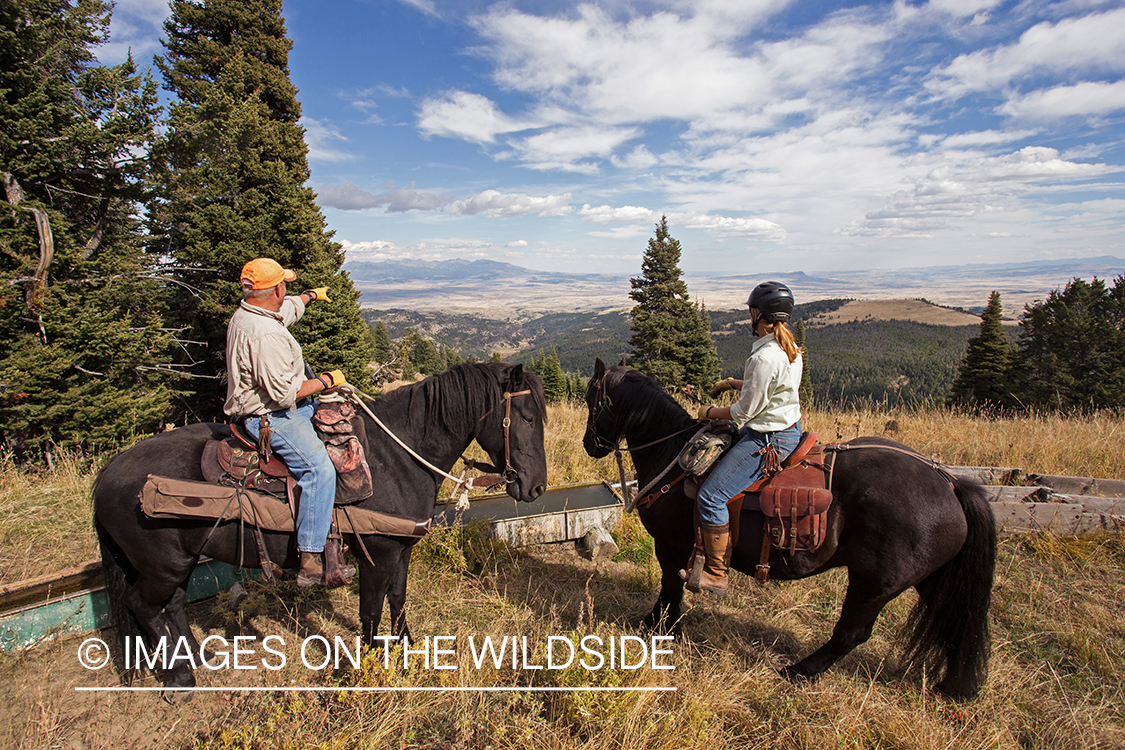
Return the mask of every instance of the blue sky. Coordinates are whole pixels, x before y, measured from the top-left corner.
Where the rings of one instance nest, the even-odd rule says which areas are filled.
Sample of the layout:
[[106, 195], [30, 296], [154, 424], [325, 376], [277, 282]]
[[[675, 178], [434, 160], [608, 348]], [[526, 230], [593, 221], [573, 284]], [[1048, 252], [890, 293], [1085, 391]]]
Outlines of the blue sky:
[[[992, 0], [851, 3], [760, 0], [609, 0], [579, 4], [526, 0], [284, 0], [284, 12], [293, 47], [289, 67], [301, 101], [314, 191], [349, 260], [488, 258], [542, 270], [636, 274], [655, 224], [664, 214], [683, 249], [682, 266], [689, 273], [805, 272], [1018, 261], [1111, 255], [1125, 258], [1125, 5], [1119, 2], [999, 2]], [[106, 64], [120, 60], [129, 48], [142, 65], [159, 53], [160, 24], [169, 11], [160, 0], [117, 0], [110, 43], [98, 53]]]

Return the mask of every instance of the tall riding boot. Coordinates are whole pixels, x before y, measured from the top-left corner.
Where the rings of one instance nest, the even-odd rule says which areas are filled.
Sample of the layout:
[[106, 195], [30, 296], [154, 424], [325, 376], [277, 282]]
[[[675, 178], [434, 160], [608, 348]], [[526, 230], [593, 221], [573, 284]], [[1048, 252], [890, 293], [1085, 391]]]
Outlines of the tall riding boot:
[[701, 524], [701, 530], [704, 546], [704, 563], [699, 585], [701, 589], [716, 595], [723, 596], [727, 593], [728, 585], [728, 570], [732, 550], [730, 542], [729, 523], [719, 525]]
[[297, 578], [298, 587], [308, 587], [316, 585], [325, 585], [332, 588], [348, 583], [355, 570], [353, 566], [345, 566], [337, 569], [335, 557], [330, 561], [329, 570], [330, 576], [325, 576], [324, 553], [301, 552], [299, 553], [300, 563]]
[[345, 565], [339, 541], [339, 535], [330, 534], [325, 544], [324, 553], [325, 566], [324, 573], [324, 582], [327, 587], [333, 588], [348, 584], [356, 571], [355, 566]]

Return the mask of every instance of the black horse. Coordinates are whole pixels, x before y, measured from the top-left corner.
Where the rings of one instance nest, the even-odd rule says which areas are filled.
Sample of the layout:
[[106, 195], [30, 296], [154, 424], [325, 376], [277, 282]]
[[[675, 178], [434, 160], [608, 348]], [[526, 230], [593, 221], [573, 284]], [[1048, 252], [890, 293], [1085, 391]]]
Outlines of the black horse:
[[[119, 640], [140, 634], [155, 641], [166, 635], [173, 644], [183, 637], [197, 655], [200, 649], [189, 628], [184, 604], [188, 579], [201, 555], [233, 564], [257, 565], [257, 545], [248, 526], [242, 532], [238, 522], [214, 523], [146, 518], [137, 497], [149, 474], [201, 481], [200, 459], [205, 443], [224, 426], [204, 423], [156, 435], [115, 456], [101, 471], [94, 485], [95, 524], [101, 544], [103, 568]], [[437, 468], [448, 473], [474, 438], [508, 477], [507, 493], [517, 500], [531, 502], [546, 490], [547, 473], [544, 446], [545, 400], [541, 381], [522, 367], [490, 362], [464, 365], [393, 392], [367, 404], [374, 414], [405, 443]], [[364, 414], [368, 460], [374, 483], [374, 495], [356, 506], [419, 519], [431, 518], [444, 477], [421, 464]], [[345, 537], [359, 566], [360, 612], [364, 642], [374, 646], [385, 597], [390, 604], [392, 636], [409, 636], [403, 611], [409, 561], [416, 538], [368, 535]], [[268, 558], [288, 569], [297, 566], [295, 534], [264, 532]], [[190, 687], [196, 684], [191, 666], [183, 658], [162, 676], [166, 688]]]
[[[920, 599], [910, 618], [913, 629], [905, 662], [947, 669], [936, 690], [953, 698], [971, 698], [977, 694], [988, 660], [988, 617], [995, 561], [996, 531], [991, 509], [979, 484], [946, 477], [926, 461], [896, 450], [869, 449], [840, 452], [836, 458], [826, 541], [815, 553], [782, 554], [775, 548], [770, 555], [770, 576], [784, 580], [802, 579], [841, 566], [848, 567], [848, 589], [832, 637], [824, 646], [782, 672], [789, 679], [816, 677], [870, 637], [875, 620], [884, 606], [908, 588], [916, 587]], [[583, 445], [591, 457], [604, 458], [624, 438], [631, 449], [639, 486], [645, 486], [672, 462], [693, 432], [693, 418], [651, 377], [620, 365], [607, 368], [599, 358], [586, 395], [589, 416]], [[638, 514], [653, 539], [662, 577], [660, 596], [644, 624], [657, 629], [678, 628], [684, 584], [677, 572], [686, 566], [694, 544], [694, 502], [683, 494], [682, 483]], [[732, 567], [752, 575], [759, 558], [764, 534], [761, 512], [743, 511], [740, 538], [732, 556]], [[882, 438], [864, 438], [855, 442], [901, 449], [906, 447]]]

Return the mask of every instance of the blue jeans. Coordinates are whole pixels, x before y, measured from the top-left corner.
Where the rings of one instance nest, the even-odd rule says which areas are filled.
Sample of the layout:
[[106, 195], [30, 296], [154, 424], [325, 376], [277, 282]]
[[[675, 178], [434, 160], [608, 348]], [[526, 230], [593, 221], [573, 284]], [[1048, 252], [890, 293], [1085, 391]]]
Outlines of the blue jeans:
[[[336, 474], [334, 466], [311, 421], [317, 407], [313, 401], [306, 401], [304, 405], [293, 411], [275, 412], [269, 418], [271, 449], [284, 460], [297, 479], [300, 492], [296, 517], [297, 547], [299, 551], [318, 553], [323, 551], [331, 523], [336, 487]], [[246, 417], [245, 422], [246, 431], [258, 440], [260, 431], [260, 417]]]
[[799, 421], [793, 427], [772, 433], [760, 433], [744, 425], [738, 432], [738, 441], [708, 476], [699, 491], [697, 503], [701, 522], [712, 525], [721, 525], [729, 522], [729, 515], [726, 503], [762, 476], [761, 467], [762, 457], [759, 453], [767, 443], [772, 443], [778, 452], [780, 459], [784, 460], [796, 447], [802, 433]]

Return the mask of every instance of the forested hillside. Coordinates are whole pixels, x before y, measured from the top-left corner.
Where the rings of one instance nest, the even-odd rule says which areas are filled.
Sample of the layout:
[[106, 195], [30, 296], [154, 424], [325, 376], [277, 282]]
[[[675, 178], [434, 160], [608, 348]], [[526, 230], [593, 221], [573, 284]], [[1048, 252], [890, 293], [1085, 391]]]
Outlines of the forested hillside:
[[[807, 360], [815, 399], [820, 403], [854, 402], [861, 400], [895, 403], [946, 399], [969, 338], [977, 334], [977, 326], [938, 326], [899, 320], [869, 320], [824, 326], [810, 326], [805, 329]], [[521, 324], [467, 315], [444, 315], [401, 310], [365, 310], [364, 317], [373, 326], [382, 321], [392, 340], [400, 340], [410, 329], [470, 359], [485, 359], [498, 351], [506, 360], [532, 365], [541, 352], [556, 353], [562, 370], [589, 377], [596, 356], [613, 363], [629, 356], [630, 319], [627, 312], [549, 314]], [[748, 331], [746, 310], [710, 312], [712, 332], [718, 350], [722, 376], [739, 376], [754, 340]], [[808, 320], [841, 307], [848, 299], [820, 300], [796, 307], [793, 320]]]

